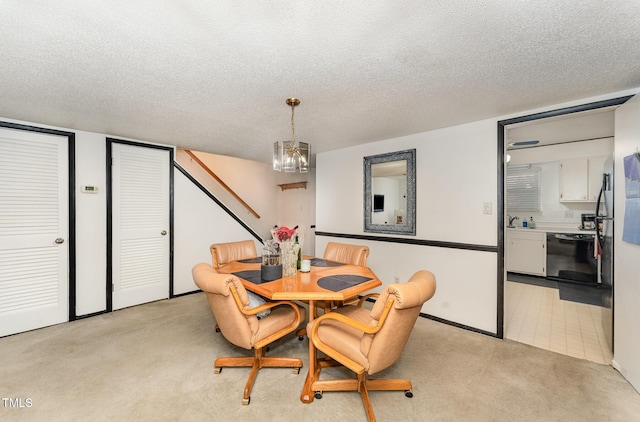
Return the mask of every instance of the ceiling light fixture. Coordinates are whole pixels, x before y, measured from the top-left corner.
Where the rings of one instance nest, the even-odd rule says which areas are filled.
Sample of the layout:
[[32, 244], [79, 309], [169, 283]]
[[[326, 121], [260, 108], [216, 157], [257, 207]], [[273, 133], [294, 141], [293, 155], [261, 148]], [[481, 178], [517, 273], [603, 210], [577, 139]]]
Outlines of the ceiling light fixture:
[[296, 98], [288, 98], [285, 103], [291, 107], [291, 141], [274, 142], [273, 159], [273, 169], [277, 171], [282, 171], [292, 173], [298, 169], [300, 173], [307, 173], [309, 169], [310, 144], [302, 142], [296, 143], [295, 139], [294, 116], [294, 108], [300, 104], [300, 100]]

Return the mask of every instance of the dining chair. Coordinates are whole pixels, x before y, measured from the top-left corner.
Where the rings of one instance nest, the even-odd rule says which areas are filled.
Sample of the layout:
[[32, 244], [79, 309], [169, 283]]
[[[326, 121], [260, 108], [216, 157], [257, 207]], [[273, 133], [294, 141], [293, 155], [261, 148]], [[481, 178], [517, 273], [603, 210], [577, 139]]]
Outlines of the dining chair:
[[436, 283], [434, 275], [430, 271], [422, 270], [415, 273], [407, 283], [399, 283], [388, 285], [378, 297], [371, 310], [362, 307], [368, 296], [363, 297], [357, 305], [346, 306], [325, 314], [307, 324], [308, 335], [317, 349], [324, 353], [326, 359], [319, 362], [319, 368], [340, 365], [344, 366], [356, 374], [356, 378], [321, 380], [318, 373], [318, 380], [311, 385], [316, 398], [320, 399], [325, 391], [358, 391], [361, 395], [367, 416], [369, 421], [376, 421], [368, 392], [381, 390], [404, 391], [407, 397], [413, 397], [411, 381], [404, 379], [373, 379], [368, 377], [387, 368], [398, 360], [407, 342], [424, 303], [435, 295]]
[[[219, 357], [214, 360], [215, 374], [220, 374], [223, 367], [252, 367], [245, 389], [242, 404], [247, 406], [250, 402], [250, 394], [259, 370], [264, 367], [287, 367], [294, 368], [294, 373], [298, 374], [303, 364], [301, 359], [281, 356], [265, 356], [266, 346], [296, 330], [305, 317], [305, 311], [290, 301], [269, 302], [254, 308], [250, 308], [247, 292], [238, 278], [230, 274], [217, 273], [209, 264], [201, 263], [193, 267], [192, 272], [193, 279], [200, 289], [205, 293], [215, 319], [222, 334], [230, 343], [248, 350], [254, 349], [254, 356]], [[259, 320], [255, 314], [270, 308], [270, 314]]]
[[[369, 254], [369, 248], [366, 246], [342, 243], [334, 242], [328, 242], [325, 248], [323, 260], [338, 262], [344, 264], [349, 264], [362, 266], [366, 266], [367, 258]], [[358, 298], [349, 298], [344, 301], [321, 301], [316, 309], [322, 308], [326, 314], [333, 308], [356, 302]], [[303, 340], [305, 335], [307, 334], [306, 327], [302, 327], [297, 333], [299, 340]]]
[[338, 262], [345, 264], [351, 264], [355, 265], [366, 266], [367, 258], [369, 254], [369, 248], [366, 246], [349, 244], [334, 242], [328, 242], [325, 248], [323, 259]]
[[[254, 241], [250, 240], [230, 242], [222, 243], [218, 243], [210, 245], [210, 251], [212, 256], [213, 268], [217, 270], [230, 262], [258, 257]], [[266, 303], [266, 299], [257, 294], [251, 292], [247, 292], [250, 300], [253, 307]], [[270, 311], [267, 309], [258, 315], [259, 318], [266, 316]], [[219, 328], [216, 324], [216, 332], [219, 332]]]
[[[325, 248], [323, 259], [338, 262], [345, 264], [349, 264], [362, 266], [366, 266], [367, 259], [370, 251], [367, 246], [358, 245], [333, 242], [328, 242]], [[325, 312], [329, 312], [331, 308], [338, 307], [357, 302], [357, 298], [349, 298], [344, 301], [339, 301], [327, 302], [324, 304]]]
[[246, 259], [258, 257], [254, 240], [246, 240], [242, 241], [212, 244], [210, 247], [214, 269], [218, 269], [230, 262]]

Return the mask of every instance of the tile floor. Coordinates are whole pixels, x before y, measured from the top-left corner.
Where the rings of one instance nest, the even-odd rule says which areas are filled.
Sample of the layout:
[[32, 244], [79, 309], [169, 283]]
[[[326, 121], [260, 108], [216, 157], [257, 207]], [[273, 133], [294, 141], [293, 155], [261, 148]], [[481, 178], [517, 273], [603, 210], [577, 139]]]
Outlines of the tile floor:
[[612, 354], [606, 341], [604, 331], [601, 325], [602, 307], [568, 301], [560, 300], [558, 289], [537, 286], [528, 284], [505, 281], [505, 337], [523, 343], [529, 344], [540, 348], [599, 363], [611, 365]]

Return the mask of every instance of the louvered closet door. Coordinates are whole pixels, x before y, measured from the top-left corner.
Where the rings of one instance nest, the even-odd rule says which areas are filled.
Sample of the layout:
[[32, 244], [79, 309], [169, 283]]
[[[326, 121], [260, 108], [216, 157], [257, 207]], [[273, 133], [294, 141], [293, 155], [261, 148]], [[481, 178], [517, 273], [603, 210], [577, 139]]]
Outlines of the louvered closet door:
[[0, 336], [12, 334], [68, 321], [68, 180], [68, 138], [20, 130], [0, 128]]
[[169, 297], [169, 191], [169, 151], [165, 150], [112, 143], [112, 205], [113, 213], [112, 253], [113, 310], [162, 299]]

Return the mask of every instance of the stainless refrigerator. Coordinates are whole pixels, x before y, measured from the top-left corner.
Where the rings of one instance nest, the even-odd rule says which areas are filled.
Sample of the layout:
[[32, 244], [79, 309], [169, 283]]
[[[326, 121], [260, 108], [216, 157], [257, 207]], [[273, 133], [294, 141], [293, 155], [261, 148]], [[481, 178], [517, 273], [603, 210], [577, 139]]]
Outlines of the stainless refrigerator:
[[614, 177], [613, 157], [609, 157], [605, 162], [603, 170], [602, 186], [598, 198], [596, 206], [596, 247], [599, 253], [598, 262], [598, 286], [602, 291], [603, 303], [602, 324], [607, 341], [611, 350], [613, 351], [613, 246], [614, 220]]

